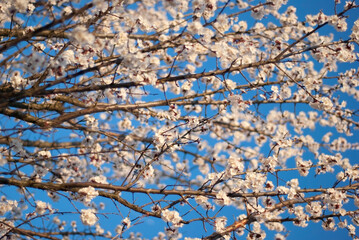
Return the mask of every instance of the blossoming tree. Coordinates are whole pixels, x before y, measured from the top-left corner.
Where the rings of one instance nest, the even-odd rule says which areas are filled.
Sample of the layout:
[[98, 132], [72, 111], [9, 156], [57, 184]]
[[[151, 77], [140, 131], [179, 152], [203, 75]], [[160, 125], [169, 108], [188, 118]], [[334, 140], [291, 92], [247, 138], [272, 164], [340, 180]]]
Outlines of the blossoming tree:
[[[346, 237], [358, 238], [354, 230], [359, 224], [359, 184], [358, 145], [359, 110], [358, 67], [359, 21], [349, 17], [359, 13], [355, 1], [328, 0], [332, 10], [331, 14], [320, 12], [300, 18], [287, 0], [141, 0], [48, 0], [0, 0], [0, 65], [1, 69], [0, 92], [0, 191], [0, 239], [67, 239], [100, 238], [215, 239], [264, 239], [269, 232], [278, 240], [286, 239], [289, 225], [301, 227], [320, 222], [324, 230], [342, 229]], [[162, 232], [150, 233], [148, 226], [149, 219], [162, 227]], [[181, 230], [196, 225], [196, 232]]]

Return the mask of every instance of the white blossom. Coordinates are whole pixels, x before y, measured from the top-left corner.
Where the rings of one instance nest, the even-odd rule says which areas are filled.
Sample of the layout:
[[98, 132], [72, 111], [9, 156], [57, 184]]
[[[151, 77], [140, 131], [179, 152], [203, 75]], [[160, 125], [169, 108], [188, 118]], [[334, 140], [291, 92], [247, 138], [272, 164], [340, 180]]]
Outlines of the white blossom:
[[171, 211], [167, 209], [161, 211], [162, 213], [162, 218], [164, 221], [172, 223], [174, 226], [181, 227], [182, 225], [181, 220], [182, 222], [182, 219], [178, 212], [174, 210], [172, 211]]
[[85, 205], [89, 205], [92, 200], [93, 199], [98, 196], [99, 193], [91, 186], [85, 188], [81, 188], [78, 192], [80, 196], [82, 201], [83, 201]]
[[355, 21], [353, 26], [352, 28], [352, 32], [350, 36], [354, 41], [359, 42], [359, 19]]
[[84, 26], [77, 26], [77, 27], [73, 29], [72, 33], [72, 37], [78, 44], [83, 45], [90, 45], [94, 43], [95, 39], [94, 35], [87, 31], [89, 30]]
[[227, 218], [222, 216], [223, 217], [217, 217], [215, 220], [215, 228], [216, 232], [223, 232], [225, 229], [227, 221]]
[[227, 193], [222, 190], [220, 190], [216, 195], [216, 203], [223, 206], [230, 205], [232, 201], [231, 200], [227, 195]]
[[323, 207], [321, 203], [319, 202], [312, 202], [306, 205], [306, 211], [311, 215], [314, 217], [320, 217], [322, 215]]
[[336, 190], [332, 188], [329, 188], [323, 198], [323, 201], [326, 205], [327, 203], [328, 210], [335, 212], [338, 212], [343, 213], [342, 211], [342, 207], [345, 201], [346, 202], [347, 200], [346, 193], [342, 191]]
[[108, 184], [107, 179], [105, 176], [93, 176], [95, 177], [91, 177], [89, 180], [89, 182], [100, 183], [104, 184]]
[[248, 172], [246, 175], [246, 177], [245, 182], [248, 188], [248, 189], [252, 189], [254, 192], [258, 192], [262, 190], [266, 181], [266, 177], [264, 174], [253, 172]]
[[81, 220], [84, 225], [93, 226], [98, 220], [98, 219], [95, 214], [97, 212], [93, 209], [82, 209], [81, 212]]
[[36, 202], [36, 213], [40, 215], [43, 215], [47, 210], [51, 211], [52, 209], [50, 205], [48, 205], [50, 204], [39, 200], [37, 201]]
[[144, 178], [146, 179], [150, 179], [154, 177], [154, 170], [152, 166], [150, 165], [148, 166], [147, 167], [144, 173]]
[[8, 200], [0, 202], [0, 214], [1, 216], [5, 215], [5, 213], [12, 210], [12, 209], [17, 207], [18, 206], [18, 202], [15, 200], [16, 201], [11, 200]]
[[332, 218], [328, 218], [328, 219], [323, 221], [322, 224], [323, 229], [325, 230], [329, 230], [333, 231], [336, 230], [335, 223], [334, 219]]

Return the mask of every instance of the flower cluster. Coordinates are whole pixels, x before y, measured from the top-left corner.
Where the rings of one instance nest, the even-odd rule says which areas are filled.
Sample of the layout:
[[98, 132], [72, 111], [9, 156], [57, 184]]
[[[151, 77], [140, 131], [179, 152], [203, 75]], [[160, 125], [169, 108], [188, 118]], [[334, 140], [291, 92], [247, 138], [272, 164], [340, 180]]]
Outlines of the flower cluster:
[[[214, 210], [214, 206], [208, 202], [208, 198], [204, 196], [196, 196], [195, 199], [196, 203], [200, 205], [202, 207], [207, 210]], [[358, 201], [359, 203], [359, 200]]]
[[339, 153], [334, 156], [333, 155], [321, 154], [318, 158], [319, 161], [318, 164], [319, 165], [317, 169], [316, 168], [316, 173], [319, 174], [327, 172], [332, 172], [334, 171], [333, 166], [338, 165], [340, 165], [342, 161], [342, 157]]
[[338, 212], [342, 215], [345, 215], [346, 211], [343, 207], [343, 204], [348, 202], [348, 199], [345, 191], [336, 190], [332, 188], [328, 189], [326, 194], [323, 197], [323, 201], [326, 205], [329, 211]]
[[121, 234], [126, 230], [130, 228], [131, 224], [131, 220], [127, 217], [125, 218], [121, 221], [121, 225], [118, 225], [116, 228], [116, 233]]
[[39, 200], [37, 201], [36, 202], [36, 213], [40, 215], [43, 215], [47, 210], [51, 212], [52, 211], [54, 210], [52, 209], [50, 204]]
[[350, 36], [354, 41], [359, 42], [359, 20], [358, 20], [354, 22], [354, 25], [352, 29], [352, 34]]
[[6, 212], [12, 211], [12, 209], [17, 207], [18, 206], [18, 202], [15, 200], [16, 201], [11, 200], [7, 200], [5, 199], [0, 202], [0, 214], [1, 216], [5, 215]]
[[94, 34], [89, 33], [87, 28], [84, 26], [78, 26], [72, 30], [72, 37], [74, 41], [83, 46], [90, 45], [94, 44], [95, 38], [93, 35]]
[[178, 212], [174, 210], [172, 211], [166, 209], [161, 211], [161, 216], [164, 221], [172, 223], [175, 227], [181, 227], [182, 225], [181, 220], [182, 222], [182, 219]]
[[225, 229], [227, 221], [227, 218], [225, 217], [217, 217], [215, 221], [215, 228], [216, 232], [223, 232]]
[[80, 199], [85, 205], [89, 206], [89, 205], [94, 198], [98, 196], [99, 193], [91, 186], [85, 188], [81, 188], [78, 192]]
[[97, 216], [95, 215], [96, 211], [93, 209], [82, 209], [81, 212], [81, 217], [80, 215], [81, 220], [84, 225], [93, 226], [98, 220]]

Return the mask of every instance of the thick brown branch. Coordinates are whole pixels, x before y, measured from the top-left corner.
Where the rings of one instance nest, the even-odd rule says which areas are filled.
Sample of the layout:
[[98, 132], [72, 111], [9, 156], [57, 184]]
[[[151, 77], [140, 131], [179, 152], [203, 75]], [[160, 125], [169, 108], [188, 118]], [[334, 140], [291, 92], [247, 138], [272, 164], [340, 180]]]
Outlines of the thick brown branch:
[[[41, 183], [31, 180], [19, 180], [11, 178], [4, 178], [0, 177], [0, 184], [11, 185], [21, 187], [30, 187], [44, 190], [57, 191], [77, 191], [81, 188], [83, 188], [91, 186], [95, 188], [102, 189], [111, 190], [121, 192], [123, 191], [137, 193], [153, 194], [170, 195], [177, 195], [182, 196], [187, 195], [200, 196], [198, 195], [213, 197], [217, 196], [217, 192], [208, 192], [201, 190], [169, 190], [161, 189], [139, 188], [129, 188], [126, 186], [118, 186], [110, 184], [105, 184], [89, 182], [83, 182], [67, 183], [57, 184], [49, 182], [45, 183]], [[285, 195], [274, 191], [269, 192], [247, 193], [236, 193], [236, 192], [226, 194], [230, 197], [253, 197], [270, 196], [274, 196]], [[307, 193], [320, 192], [324, 193], [328, 190], [324, 188], [317, 188], [315, 189], [300, 189], [296, 191], [299, 193]], [[359, 183], [355, 183], [347, 186], [334, 188], [340, 190], [354, 190], [359, 188]], [[290, 205], [296, 203], [301, 203], [301, 200], [287, 200], [289, 201], [284, 201], [278, 204]], [[277, 205], [272, 208], [279, 208]]]
[[17, 119], [23, 120], [23, 121], [32, 123], [42, 127], [49, 127], [49, 121], [39, 118], [36, 117], [29, 114], [24, 113], [17, 110], [14, 110], [6, 108], [0, 108], [0, 114], [3, 114], [7, 116], [16, 118]]
[[[23, 146], [28, 147], [35, 147], [49, 149], [58, 149], [73, 148], [82, 146], [84, 144], [81, 142], [50, 142], [40, 141], [24, 140], [20, 140]], [[0, 144], [3, 144], [10, 145], [11, 141], [12, 138], [8, 137], [0, 137]]]
[[15, 227], [13, 227], [7, 235], [10, 233], [18, 234], [30, 237], [40, 237], [42, 239], [59, 240], [61, 239], [59, 238], [54, 237], [49, 233], [42, 233], [29, 230], [19, 228]]

